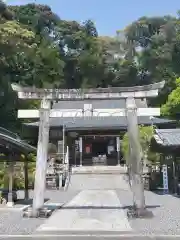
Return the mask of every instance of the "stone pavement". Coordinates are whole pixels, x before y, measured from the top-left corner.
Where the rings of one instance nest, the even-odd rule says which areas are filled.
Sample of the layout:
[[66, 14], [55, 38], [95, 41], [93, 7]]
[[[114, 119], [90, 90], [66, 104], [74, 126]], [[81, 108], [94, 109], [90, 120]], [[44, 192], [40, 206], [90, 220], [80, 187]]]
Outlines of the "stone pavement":
[[106, 232], [128, 232], [132, 230], [129, 224], [128, 220], [117, 195], [115, 189], [118, 188], [125, 190], [130, 189], [122, 174], [114, 174], [113, 176], [108, 174], [101, 175], [93, 174], [88, 174], [86, 175], [72, 175], [71, 182], [68, 191], [79, 190], [80, 192], [68, 202], [60, 209], [55, 212], [48, 220], [37, 229], [38, 233], [56, 232], [63, 233], [67, 233], [71, 232], [80, 233], [85, 232], [86, 234], [90, 232], [95, 232], [99, 231]]
[[118, 197], [115, 191], [111, 190], [83, 190], [70, 201], [66, 204], [51, 217], [46, 222], [36, 230], [44, 232], [48, 231], [52, 232], [53, 231], [61, 233], [65, 232], [82, 231], [87, 233], [92, 232], [102, 231], [106, 232], [115, 231], [121, 232], [122, 231], [127, 232], [132, 230], [123, 209]]
[[89, 189], [96, 190], [114, 190], [118, 189], [130, 191], [129, 189], [129, 185], [128, 185], [125, 177], [124, 174], [120, 174], [118, 173], [116, 174], [94, 174], [78, 175], [73, 175], [70, 182], [68, 192], [74, 191], [91, 190]]

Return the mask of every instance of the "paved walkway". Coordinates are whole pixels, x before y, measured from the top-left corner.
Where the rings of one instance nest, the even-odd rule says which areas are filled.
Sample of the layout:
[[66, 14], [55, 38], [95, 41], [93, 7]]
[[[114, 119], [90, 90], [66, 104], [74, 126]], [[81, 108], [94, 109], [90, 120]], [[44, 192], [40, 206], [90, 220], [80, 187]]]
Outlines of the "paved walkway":
[[70, 182], [68, 190], [68, 192], [74, 191], [89, 190], [117, 190], [115, 189], [129, 190], [129, 186], [125, 180], [126, 177], [122, 174], [112, 174], [114, 175], [108, 174], [89, 174], [83, 175], [79, 174], [77, 175], [73, 175]]
[[68, 190], [69, 192], [73, 189], [80, 190], [80, 192], [68, 202], [60, 209], [53, 214], [48, 220], [37, 229], [37, 232], [62, 232], [67, 232], [65, 233], [74, 232], [95, 232], [99, 231], [104, 232], [126, 232], [133, 231], [129, 224], [128, 220], [120, 201], [115, 190], [116, 189], [128, 189], [128, 185], [124, 180], [122, 174], [114, 176], [108, 175], [96, 175], [90, 174], [88, 175], [73, 175], [72, 177], [70, 186]]
[[68, 203], [59, 210], [42, 225], [38, 229], [38, 231], [61, 231], [61, 233], [64, 231], [68, 232], [77, 231], [130, 231], [132, 230], [129, 224], [121, 204], [115, 191], [111, 190], [84, 190], [77, 195]]

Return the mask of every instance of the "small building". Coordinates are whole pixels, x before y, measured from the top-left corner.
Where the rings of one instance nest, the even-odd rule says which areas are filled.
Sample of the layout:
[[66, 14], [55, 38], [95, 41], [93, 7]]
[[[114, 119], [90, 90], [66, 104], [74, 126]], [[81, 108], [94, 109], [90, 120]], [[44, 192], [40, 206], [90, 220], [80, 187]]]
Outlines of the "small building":
[[[60, 109], [64, 112], [64, 116], [60, 118], [50, 118], [50, 142], [56, 145], [60, 153], [62, 145], [63, 133], [66, 138], [66, 143], [69, 147], [70, 153], [70, 160], [73, 165], [95, 165], [99, 164], [106, 165], [115, 165], [120, 164], [123, 158], [121, 151], [121, 141], [124, 134], [127, 130], [127, 122], [126, 117], [119, 117], [115, 116], [115, 109], [121, 109], [126, 108], [125, 99], [113, 100], [97, 100], [65, 101], [61, 101], [53, 104], [52, 109]], [[142, 116], [137, 119], [140, 125], [155, 125], [159, 128], [168, 128], [170, 125], [172, 129], [175, 125], [175, 121], [159, 118]], [[26, 132], [26, 137], [37, 140], [39, 122], [25, 124], [24, 132]], [[147, 108], [147, 104], [146, 99], [136, 99], [137, 108]], [[78, 111], [84, 111], [84, 117], [78, 117]], [[102, 117], [98, 115], [101, 112], [106, 112], [107, 116]], [[97, 116], [92, 115], [96, 108], [98, 110]], [[76, 114], [71, 110], [76, 108]]]
[[29, 162], [28, 155], [31, 153], [36, 154], [36, 148], [30, 145], [24, 141], [16, 134], [8, 130], [1, 127], [0, 128], [0, 161], [4, 163], [7, 163], [8, 169], [7, 167], [7, 172], [4, 172], [4, 177], [8, 176], [8, 186], [4, 186], [5, 188], [7, 187], [7, 189], [3, 189], [2, 194], [3, 197], [8, 201], [7, 204], [9, 206], [13, 206], [14, 201], [17, 197], [13, 190], [14, 183], [13, 180], [15, 163], [20, 162], [24, 163], [24, 176], [25, 198], [28, 199], [28, 186], [29, 188], [28, 181], [28, 160]]
[[180, 190], [179, 186], [180, 182], [180, 129], [156, 129], [155, 132], [154, 138], [152, 138], [151, 146], [151, 150], [155, 152], [160, 154], [160, 166], [162, 167], [163, 164], [167, 165], [168, 173], [169, 191], [171, 192], [180, 194]]

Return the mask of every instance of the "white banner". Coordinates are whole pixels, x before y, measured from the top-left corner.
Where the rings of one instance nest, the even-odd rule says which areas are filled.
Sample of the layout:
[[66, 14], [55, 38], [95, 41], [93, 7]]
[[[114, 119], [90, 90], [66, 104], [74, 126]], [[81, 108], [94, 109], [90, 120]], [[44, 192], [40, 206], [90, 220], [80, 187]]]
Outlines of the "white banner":
[[79, 152], [82, 153], [82, 137], [80, 137], [79, 140]]
[[167, 165], [163, 165], [162, 169], [163, 175], [163, 188], [164, 190], [168, 190], [169, 189], [168, 186], [168, 176]]
[[118, 137], [116, 137], [116, 142], [117, 148], [117, 152], [120, 152], [120, 138]]

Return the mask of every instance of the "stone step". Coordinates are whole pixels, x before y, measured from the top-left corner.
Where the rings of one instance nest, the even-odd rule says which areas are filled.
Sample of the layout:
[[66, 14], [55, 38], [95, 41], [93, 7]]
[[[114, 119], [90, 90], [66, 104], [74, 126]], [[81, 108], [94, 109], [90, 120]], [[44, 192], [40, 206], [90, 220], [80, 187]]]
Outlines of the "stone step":
[[75, 174], [125, 174], [127, 171], [127, 167], [125, 166], [81, 166], [79, 167], [73, 167], [72, 169], [72, 173]]

